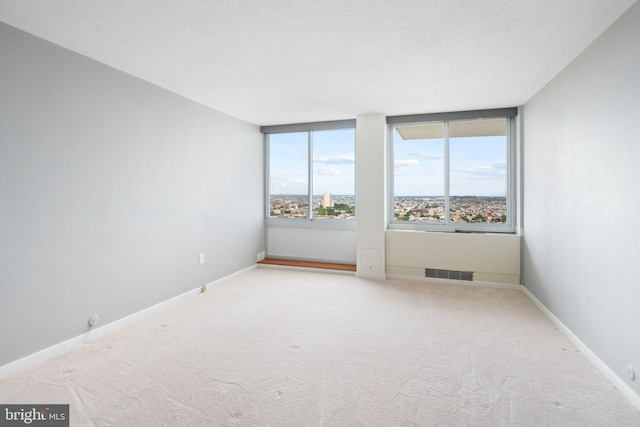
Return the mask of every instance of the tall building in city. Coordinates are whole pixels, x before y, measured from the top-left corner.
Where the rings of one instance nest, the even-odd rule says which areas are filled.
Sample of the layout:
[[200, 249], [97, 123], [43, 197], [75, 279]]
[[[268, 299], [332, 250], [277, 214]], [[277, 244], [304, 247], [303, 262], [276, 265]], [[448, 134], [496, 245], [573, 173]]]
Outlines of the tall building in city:
[[324, 193], [322, 199], [322, 204], [323, 208], [332, 207], [333, 207], [333, 202], [332, 197], [330, 193]]

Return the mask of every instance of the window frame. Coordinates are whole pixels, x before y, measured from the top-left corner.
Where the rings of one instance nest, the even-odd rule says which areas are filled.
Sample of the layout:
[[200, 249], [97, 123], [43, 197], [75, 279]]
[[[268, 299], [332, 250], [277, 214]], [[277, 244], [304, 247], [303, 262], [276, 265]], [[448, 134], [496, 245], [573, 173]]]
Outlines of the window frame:
[[[348, 129], [354, 129], [354, 154], [355, 152], [355, 143], [356, 119], [348, 120], [283, 125], [263, 126], [259, 129], [264, 134], [265, 186], [264, 215], [267, 227], [301, 228], [344, 229], [356, 229], [357, 209], [353, 220], [338, 219], [313, 218], [313, 132], [320, 131], [328, 131]], [[307, 173], [307, 189], [308, 209], [306, 218], [289, 218], [273, 217], [269, 216], [271, 195], [270, 190], [271, 175], [270, 166], [270, 135], [281, 133], [307, 133], [307, 150], [308, 154]], [[354, 204], [357, 205], [357, 198], [355, 186], [355, 162], [354, 164]]]
[[[388, 132], [388, 188], [389, 192], [388, 207], [388, 229], [411, 230], [433, 232], [488, 233], [512, 234], [516, 232], [516, 183], [517, 179], [516, 146], [516, 126], [517, 108], [512, 108], [444, 113], [427, 114], [404, 116], [391, 116], [387, 118]], [[506, 119], [506, 159], [507, 164], [506, 177], [506, 208], [507, 222], [494, 224], [482, 223], [451, 223], [450, 218], [450, 188], [451, 170], [449, 124], [454, 122], [480, 120], [484, 119]], [[394, 215], [395, 200], [394, 163], [395, 146], [394, 133], [396, 127], [411, 125], [433, 124], [431, 123], [444, 123], [444, 175], [445, 221], [440, 223], [397, 221]]]

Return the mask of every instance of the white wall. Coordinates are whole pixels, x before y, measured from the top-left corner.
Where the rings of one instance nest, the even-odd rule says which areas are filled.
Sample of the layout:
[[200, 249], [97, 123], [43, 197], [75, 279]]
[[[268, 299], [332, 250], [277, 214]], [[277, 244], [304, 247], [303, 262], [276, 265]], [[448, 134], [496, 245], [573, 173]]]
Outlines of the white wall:
[[[0, 338], [0, 366], [85, 332], [90, 315], [99, 314], [103, 325], [255, 264], [257, 253], [264, 250], [263, 195], [263, 147], [258, 127], [221, 113], [0, 23]], [[199, 253], [205, 253], [205, 264], [199, 264]]]
[[474, 272], [474, 281], [509, 284], [520, 284], [520, 236], [511, 234], [444, 233], [403, 230], [388, 230], [386, 234], [386, 274], [424, 276], [426, 268]]
[[379, 278], [385, 278], [385, 232], [387, 225], [386, 213], [387, 193], [387, 137], [386, 117], [382, 114], [364, 114], [357, 117], [356, 132], [356, 157], [357, 221], [357, 275], [362, 277]]
[[313, 261], [356, 264], [356, 231], [341, 229], [317, 229], [284, 227], [268, 227], [266, 232], [267, 240], [267, 256], [277, 258], [306, 260]]
[[640, 373], [640, 288], [636, 268], [640, 259], [640, 193], [637, 188], [640, 181], [640, 53], [640, 4], [635, 4], [610, 28], [524, 106], [524, 285], [565, 325], [636, 392], [640, 393], [640, 380], [629, 381], [625, 368], [631, 363]]

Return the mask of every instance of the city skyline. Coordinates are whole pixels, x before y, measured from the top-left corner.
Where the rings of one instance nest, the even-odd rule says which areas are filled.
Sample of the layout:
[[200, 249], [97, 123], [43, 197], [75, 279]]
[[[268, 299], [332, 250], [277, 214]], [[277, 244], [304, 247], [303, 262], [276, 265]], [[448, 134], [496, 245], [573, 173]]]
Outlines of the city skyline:
[[[449, 215], [451, 223], [507, 223], [507, 206], [506, 197], [494, 196], [451, 196]], [[395, 221], [444, 223], [447, 214], [444, 196], [434, 197], [406, 196], [404, 197], [394, 197], [393, 206], [393, 214]], [[340, 219], [355, 219], [356, 206], [355, 195], [333, 195], [326, 193], [322, 195], [314, 195], [311, 199], [311, 210], [313, 218]], [[309, 195], [282, 194], [282, 195], [271, 195], [269, 206], [269, 217], [294, 218], [309, 218]], [[329, 199], [334, 206], [326, 206]]]

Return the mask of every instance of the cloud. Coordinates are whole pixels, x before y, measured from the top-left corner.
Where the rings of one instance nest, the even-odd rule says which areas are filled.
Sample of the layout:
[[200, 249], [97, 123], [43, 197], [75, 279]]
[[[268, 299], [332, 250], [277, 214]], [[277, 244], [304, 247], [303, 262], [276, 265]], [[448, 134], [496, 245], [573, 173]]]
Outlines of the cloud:
[[404, 168], [414, 166], [419, 164], [418, 160], [409, 159], [411, 160], [394, 160], [394, 168], [398, 169], [399, 168]]
[[454, 173], [461, 173], [466, 174], [471, 176], [471, 179], [503, 179], [506, 175], [506, 163], [497, 163], [487, 166], [473, 166], [469, 167], [457, 166], [452, 167], [451, 170]]
[[342, 154], [327, 156], [313, 156], [313, 160], [315, 163], [336, 164], [351, 164], [355, 163], [355, 157], [354, 153], [345, 153], [347, 154]]
[[315, 168], [313, 171], [319, 175], [340, 175], [340, 170], [334, 166], [329, 166], [325, 167]]
[[394, 160], [394, 176], [405, 176], [428, 175], [440, 175], [444, 172], [442, 167], [421, 167], [417, 168], [413, 167], [420, 164], [419, 160], [411, 159], [406, 160]]
[[493, 168], [501, 170], [505, 170], [506, 171], [507, 164], [506, 162], [502, 162], [500, 163], [496, 163], [492, 165]]
[[441, 154], [435, 154], [423, 152], [421, 151], [409, 150], [405, 148], [401, 148], [396, 151], [414, 157], [422, 158], [432, 160], [436, 160], [443, 159], [443, 155]]
[[430, 175], [443, 176], [443, 168], [423, 169], [396, 169], [394, 172], [394, 176], [411, 176], [426, 175]]
[[302, 188], [306, 187], [307, 183], [307, 178], [299, 176], [285, 175], [272, 173], [270, 177], [271, 179], [271, 184], [270, 184], [272, 188]]

